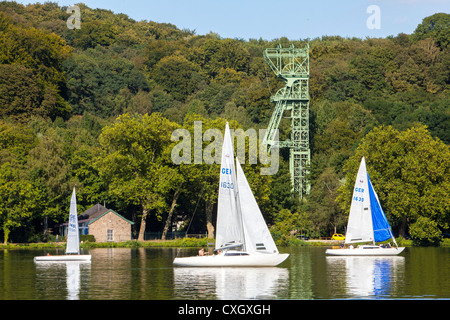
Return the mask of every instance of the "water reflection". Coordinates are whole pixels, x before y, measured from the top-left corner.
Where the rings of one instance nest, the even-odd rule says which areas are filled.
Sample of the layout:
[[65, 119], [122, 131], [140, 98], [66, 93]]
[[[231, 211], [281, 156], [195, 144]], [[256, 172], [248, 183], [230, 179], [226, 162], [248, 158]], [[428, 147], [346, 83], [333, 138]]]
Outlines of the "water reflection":
[[[81, 270], [83, 270], [83, 275], [85, 276], [89, 274], [91, 263], [89, 262], [75, 261], [62, 261], [58, 262], [52, 261], [54, 262], [42, 262], [36, 263], [37, 289], [43, 299], [49, 298], [53, 299], [56, 297], [61, 299], [74, 300], [78, 300], [81, 286]], [[64, 287], [62, 279], [66, 279]], [[66, 289], [66, 295], [63, 294], [64, 289]]]
[[175, 299], [231, 299], [235, 300], [244, 299], [273, 299], [280, 295], [285, 295], [289, 289], [288, 286], [289, 273], [287, 269], [281, 268], [174, 268]]
[[89, 289], [88, 293], [90, 297], [94, 297], [102, 299], [130, 299], [131, 291], [134, 289], [131, 285], [133, 273], [129, 271], [133, 262], [132, 255], [132, 250], [124, 248], [98, 248], [90, 251], [92, 256], [92, 272], [93, 276], [89, 284]]
[[[396, 277], [404, 273], [404, 257], [400, 256], [380, 257], [359, 257], [355, 256], [341, 257], [326, 256], [327, 267], [330, 271], [329, 274], [331, 286], [335, 290], [334, 294], [356, 298], [377, 298], [386, 297], [392, 294], [393, 288], [397, 280]], [[339, 292], [344, 285], [347, 292]]]

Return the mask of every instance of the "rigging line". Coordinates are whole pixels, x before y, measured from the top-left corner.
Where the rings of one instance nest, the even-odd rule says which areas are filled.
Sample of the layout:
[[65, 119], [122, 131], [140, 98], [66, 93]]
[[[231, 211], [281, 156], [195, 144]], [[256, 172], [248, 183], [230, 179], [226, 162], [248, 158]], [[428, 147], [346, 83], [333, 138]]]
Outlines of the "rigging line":
[[[199, 197], [195, 208], [190, 222], [187, 229], [186, 228], [186, 232], [184, 238], [186, 238], [191, 225], [195, 215], [196, 211], [198, 207], [199, 202], [203, 194], [204, 189], [204, 185], [201, 191], [200, 197]], [[178, 247], [176, 256], [178, 257], [179, 252], [181, 248], [179, 248]]]
[[198, 197], [198, 200], [196, 206], [193, 213], [192, 217], [185, 234], [185, 238], [187, 236], [188, 230], [189, 230], [195, 215], [196, 211], [198, 207], [199, 202], [203, 194], [204, 188], [203, 186], [199, 199]]

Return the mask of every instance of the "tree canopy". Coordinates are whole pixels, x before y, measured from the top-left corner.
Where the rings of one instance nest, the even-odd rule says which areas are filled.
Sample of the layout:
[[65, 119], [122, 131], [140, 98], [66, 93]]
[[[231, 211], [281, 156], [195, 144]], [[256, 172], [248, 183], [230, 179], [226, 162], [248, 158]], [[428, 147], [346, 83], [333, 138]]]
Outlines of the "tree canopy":
[[[302, 202], [291, 195], [288, 149], [281, 149], [278, 173], [272, 176], [260, 176], [260, 164], [244, 163], [243, 167], [266, 220], [282, 238], [299, 229], [311, 236], [328, 236], [335, 231], [344, 232], [350, 188], [358, 159], [364, 154], [376, 189], [395, 232], [420, 236], [426, 225], [432, 224], [434, 234], [449, 228], [448, 204], [441, 200], [449, 198], [448, 175], [450, 52], [448, 43], [450, 14], [440, 13], [424, 18], [411, 35], [402, 33], [395, 36], [362, 39], [328, 36], [307, 40], [272, 39], [225, 39], [213, 32], [204, 35], [166, 23], [133, 20], [126, 15], [79, 4], [82, 20], [80, 29], [67, 29], [67, 8], [54, 3], [22, 5], [11, 1], [1, 1], [0, 6], [0, 177], [4, 183], [0, 189], [0, 235], [6, 241], [41, 241], [47, 230], [66, 220], [71, 190], [76, 185], [79, 211], [103, 201], [134, 222], [134, 233], [174, 229], [213, 234], [217, 199], [218, 169], [216, 164], [175, 165], [170, 158], [172, 132], [177, 128], [184, 128], [194, 136], [194, 121], [203, 121], [203, 131], [214, 128], [222, 131], [227, 120], [234, 129], [259, 129], [267, 127], [274, 105], [269, 99], [283, 84], [271, 73], [262, 56], [263, 50], [279, 45], [301, 47], [310, 42], [310, 131], [311, 159], [310, 170], [311, 194]], [[204, 149], [210, 143], [202, 141]]]
[[404, 131], [399, 131], [390, 126], [386, 127], [377, 127], [365, 136], [355, 152], [346, 163], [344, 169], [347, 173], [346, 182], [339, 190], [340, 194], [337, 199], [346, 213], [349, 211], [350, 202], [357, 170], [362, 156], [366, 156], [368, 172], [387, 217], [396, 228], [401, 236], [405, 236], [408, 226], [413, 226], [423, 218], [427, 218], [443, 229], [448, 229], [450, 221], [449, 203], [446, 198], [450, 191], [449, 169], [450, 153], [448, 146], [438, 139], [433, 139], [424, 125], [412, 127]]

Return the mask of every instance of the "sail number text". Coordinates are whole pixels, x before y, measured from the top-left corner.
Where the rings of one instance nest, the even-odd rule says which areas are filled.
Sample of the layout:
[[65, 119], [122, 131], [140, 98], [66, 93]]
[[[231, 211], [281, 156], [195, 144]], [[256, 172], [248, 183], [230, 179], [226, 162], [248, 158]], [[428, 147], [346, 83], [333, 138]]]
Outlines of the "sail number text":
[[[229, 189], [233, 189], [234, 187], [232, 182], [230, 182], [224, 181], [220, 183], [220, 186], [223, 188]], [[222, 168], [221, 171], [222, 175], [223, 174], [231, 175], [232, 174], [232, 170], [228, 168]]]
[[[353, 200], [357, 201], [364, 202], [364, 199], [365, 198], [354, 195], [353, 198]], [[364, 193], [364, 189], [362, 188], [360, 188], [356, 187], [354, 191], [357, 192]]]
[[231, 171], [232, 173], [231, 169], [226, 168], [222, 168], [222, 174], [230, 174], [231, 176]]
[[221, 187], [224, 188], [233, 189], [234, 187], [232, 182], [228, 182], [224, 181], [225, 182], [221, 182]]

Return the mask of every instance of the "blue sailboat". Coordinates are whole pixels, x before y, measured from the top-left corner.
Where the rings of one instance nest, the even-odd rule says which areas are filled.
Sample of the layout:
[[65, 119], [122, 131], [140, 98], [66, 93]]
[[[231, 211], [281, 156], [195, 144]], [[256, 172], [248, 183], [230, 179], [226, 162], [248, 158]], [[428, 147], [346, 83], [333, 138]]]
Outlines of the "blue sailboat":
[[[357, 175], [352, 200], [346, 234], [345, 243], [350, 247], [339, 249], [327, 249], [325, 254], [332, 255], [399, 255], [404, 249], [404, 247], [398, 247], [391, 229], [369, 177], [366, 167], [365, 159], [363, 156]], [[376, 243], [385, 241], [391, 239], [396, 247], [375, 245]], [[352, 244], [361, 243], [371, 243], [370, 245], [360, 245], [355, 248]]]

